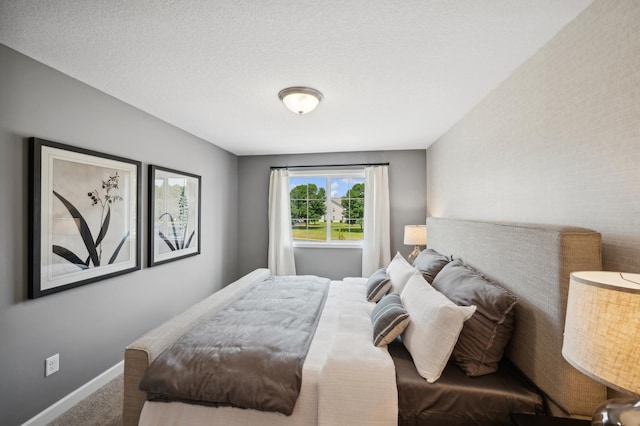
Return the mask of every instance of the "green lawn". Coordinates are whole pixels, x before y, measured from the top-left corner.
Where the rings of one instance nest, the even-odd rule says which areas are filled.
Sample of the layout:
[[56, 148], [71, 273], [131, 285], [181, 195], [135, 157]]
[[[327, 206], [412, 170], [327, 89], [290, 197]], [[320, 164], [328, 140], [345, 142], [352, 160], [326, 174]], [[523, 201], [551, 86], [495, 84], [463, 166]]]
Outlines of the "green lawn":
[[[297, 240], [320, 241], [326, 241], [326, 222], [317, 222], [308, 224], [304, 223], [297, 223], [292, 227], [293, 235], [293, 239]], [[363, 240], [363, 232], [359, 224], [350, 225], [348, 224], [336, 222], [331, 222], [331, 240]]]

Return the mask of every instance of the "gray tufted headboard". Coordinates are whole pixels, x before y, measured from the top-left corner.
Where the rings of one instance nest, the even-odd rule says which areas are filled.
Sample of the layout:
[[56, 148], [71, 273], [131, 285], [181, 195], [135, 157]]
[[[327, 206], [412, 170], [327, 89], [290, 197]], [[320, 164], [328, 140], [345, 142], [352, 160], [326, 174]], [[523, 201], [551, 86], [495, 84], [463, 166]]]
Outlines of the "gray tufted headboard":
[[543, 392], [550, 411], [556, 415], [583, 416], [590, 417], [594, 409], [607, 398], [606, 387], [588, 378], [566, 362], [561, 353], [566, 305], [570, 272], [585, 270], [601, 270], [601, 235], [595, 231], [574, 227], [516, 223], [484, 222], [430, 217], [427, 221], [428, 247], [462, 261], [518, 296], [520, 300], [516, 307], [516, 328], [507, 349], [507, 357]]

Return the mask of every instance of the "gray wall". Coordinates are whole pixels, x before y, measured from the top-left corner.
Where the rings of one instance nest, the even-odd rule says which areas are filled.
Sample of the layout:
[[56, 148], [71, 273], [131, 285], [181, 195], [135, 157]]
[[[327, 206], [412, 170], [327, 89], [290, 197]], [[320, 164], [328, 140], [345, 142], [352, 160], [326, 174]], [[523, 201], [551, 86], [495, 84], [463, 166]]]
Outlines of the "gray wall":
[[[237, 157], [45, 66], [0, 45], [0, 195], [0, 358], [0, 425], [20, 424], [122, 360], [124, 347], [143, 333], [234, 279], [237, 271]], [[143, 171], [142, 270], [34, 300], [27, 300], [27, 256], [29, 244], [27, 240], [28, 171], [27, 140], [30, 135], [142, 161]], [[146, 269], [146, 221], [147, 168], [150, 163], [202, 175], [202, 255]], [[44, 358], [60, 353], [60, 372], [44, 378]]]
[[597, 0], [544, 47], [526, 62], [463, 119], [427, 150], [428, 215], [485, 220], [505, 220], [576, 225], [595, 229], [603, 234], [603, 269], [640, 273], [640, 71], [640, 3], [636, 0]]
[[[398, 250], [406, 256], [412, 251], [412, 247], [403, 245], [404, 224], [425, 224], [426, 211], [425, 162], [426, 150], [409, 150], [405, 151], [391, 151], [255, 156], [239, 157], [239, 226], [238, 233], [240, 244], [239, 273], [244, 274], [258, 267], [267, 267], [268, 239], [268, 195], [270, 166], [324, 165], [341, 164], [375, 163], [388, 162], [391, 212], [391, 244], [392, 256]], [[361, 249], [296, 248], [295, 253], [297, 274], [314, 274], [336, 279], [361, 275]]]

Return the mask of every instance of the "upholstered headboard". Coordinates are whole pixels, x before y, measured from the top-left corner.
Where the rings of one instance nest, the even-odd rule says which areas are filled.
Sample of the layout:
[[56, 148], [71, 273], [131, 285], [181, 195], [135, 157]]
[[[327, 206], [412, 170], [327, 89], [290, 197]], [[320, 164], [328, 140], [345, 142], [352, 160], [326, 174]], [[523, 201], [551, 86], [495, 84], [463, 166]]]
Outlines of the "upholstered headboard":
[[565, 314], [570, 273], [574, 271], [601, 269], [601, 235], [595, 231], [574, 227], [511, 223], [482, 222], [431, 217], [427, 219], [428, 247], [462, 261], [519, 297], [519, 302], [516, 306], [516, 327], [505, 355], [545, 394], [547, 405], [554, 415], [585, 416], [590, 417], [594, 409], [607, 398], [606, 387], [588, 378], [566, 362], [561, 354]]

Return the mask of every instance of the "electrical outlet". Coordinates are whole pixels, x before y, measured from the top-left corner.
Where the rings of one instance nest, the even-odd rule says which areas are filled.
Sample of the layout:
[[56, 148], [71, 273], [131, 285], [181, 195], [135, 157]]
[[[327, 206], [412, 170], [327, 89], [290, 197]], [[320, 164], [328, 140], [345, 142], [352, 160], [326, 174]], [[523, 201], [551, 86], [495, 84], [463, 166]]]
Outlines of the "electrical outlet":
[[59, 371], [59, 353], [45, 359], [45, 377], [46, 377]]

